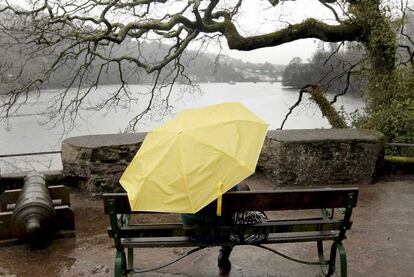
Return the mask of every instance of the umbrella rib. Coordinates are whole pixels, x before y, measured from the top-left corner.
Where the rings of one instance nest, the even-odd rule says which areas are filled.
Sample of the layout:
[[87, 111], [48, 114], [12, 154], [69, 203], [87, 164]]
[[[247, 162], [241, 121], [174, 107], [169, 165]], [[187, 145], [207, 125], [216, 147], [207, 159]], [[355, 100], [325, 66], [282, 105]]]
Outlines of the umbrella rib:
[[[157, 167], [155, 166], [146, 174], [145, 175], [144, 179], [142, 183], [145, 183], [147, 179]], [[165, 151], [164, 155], [159, 159], [161, 160], [170, 152], [174, 145], [173, 142], [167, 151]], [[138, 202], [138, 198], [136, 198], [136, 199], [132, 201], [134, 202], [133, 203], [135, 207], [137, 200]], [[138, 195], [142, 188], [142, 186], [141, 186], [138, 191], [138, 193], [135, 193]]]
[[240, 164], [238, 160], [234, 157], [224, 151], [213, 146], [203, 141], [201, 141], [195, 136], [191, 135], [187, 133], [186, 134], [186, 135], [191, 137], [196, 141], [201, 144], [211, 148], [224, 154], [230, 158], [231, 159], [235, 161], [242, 167], [253, 173], [254, 171], [251, 170], [251, 169], [244, 165]]
[[[149, 151], [151, 151], [155, 148], [159, 147], [159, 144], [154, 144], [150, 146], [149, 146], [144, 150], [141, 152], [142, 143], [141, 146], [138, 151], [139, 156], [141, 156]], [[170, 140], [170, 137], [167, 138], [163, 141], [160, 143], [164, 143]], [[151, 131], [147, 133], [147, 137], [150, 133], [157, 133], [153, 131]], [[145, 143], [145, 138], [144, 141]]]
[[194, 206], [192, 201], [191, 200], [190, 194], [189, 192], [188, 183], [185, 172], [184, 173], [183, 152], [182, 134], [183, 136], [182, 132], [180, 136], [179, 135], [180, 151], [180, 160], [181, 170], [187, 195], [189, 203], [190, 203], [191, 209], [192, 210], [194, 211]]
[[218, 124], [226, 124], [236, 122], [246, 122], [254, 124], [263, 125], [268, 125], [268, 124], [264, 122], [260, 122], [251, 120], [237, 119], [231, 119], [233, 120], [224, 121], [218, 122], [220, 123], [215, 122], [208, 125], [198, 126], [200, 127], [189, 128], [186, 130], [194, 130], [206, 128], [210, 128]]

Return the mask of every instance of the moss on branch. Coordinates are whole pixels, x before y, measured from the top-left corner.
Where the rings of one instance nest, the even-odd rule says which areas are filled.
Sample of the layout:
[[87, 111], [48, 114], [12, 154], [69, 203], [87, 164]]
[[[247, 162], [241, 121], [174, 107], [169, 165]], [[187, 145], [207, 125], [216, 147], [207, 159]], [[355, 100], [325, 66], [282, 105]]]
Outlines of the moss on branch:
[[339, 25], [330, 25], [314, 19], [308, 19], [298, 24], [291, 25], [281, 30], [261, 35], [246, 37], [241, 36], [232, 22], [228, 20], [222, 23], [224, 28], [221, 31], [225, 36], [227, 40], [229, 48], [238, 50], [247, 51], [266, 47], [270, 47], [279, 45], [301, 39], [310, 38], [316, 38], [325, 41], [333, 42], [346, 41], [358, 41], [361, 39], [363, 32], [363, 28], [358, 24], [350, 22], [343, 23]]
[[327, 99], [318, 86], [309, 86], [307, 87], [307, 91], [311, 96], [311, 100], [315, 102], [319, 107], [321, 111], [323, 116], [326, 117], [333, 128], [348, 128], [348, 127], [345, 121], [342, 117], [335, 109], [333, 106]]

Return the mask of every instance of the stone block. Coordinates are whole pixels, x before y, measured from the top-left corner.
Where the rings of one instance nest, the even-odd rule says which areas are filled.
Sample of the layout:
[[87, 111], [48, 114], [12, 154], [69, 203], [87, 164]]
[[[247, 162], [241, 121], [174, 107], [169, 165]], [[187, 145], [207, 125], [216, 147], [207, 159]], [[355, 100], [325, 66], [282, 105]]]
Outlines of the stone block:
[[369, 130], [353, 129], [313, 129], [309, 130], [283, 130], [269, 131], [267, 136], [259, 159], [258, 166], [274, 184], [282, 186], [297, 186], [343, 184], [360, 184], [372, 182], [378, 161], [384, 148], [384, 137], [381, 133]]
[[85, 193], [90, 196], [98, 195], [104, 192], [112, 192], [123, 191], [118, 181], [127, 166], [133, 158], [144, 140], [146, 133], [136, 133], [134, 134], [119, 134], [97, 135], [82, 136], [65, 139], [62, 143], [62, 157], [63, 173], [65, 177], [73, 177], [79, 180], [78, 184]]

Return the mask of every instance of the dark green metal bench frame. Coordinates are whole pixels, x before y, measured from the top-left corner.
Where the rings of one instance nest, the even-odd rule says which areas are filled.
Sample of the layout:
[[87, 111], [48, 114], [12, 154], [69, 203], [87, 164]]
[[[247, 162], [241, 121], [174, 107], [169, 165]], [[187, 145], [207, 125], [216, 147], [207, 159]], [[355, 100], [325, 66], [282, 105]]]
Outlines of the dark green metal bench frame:
[[[268, 238], [259, 245], [266, 244], [316, 241], [319, 263], [324, 271], [325, 276], [330, 276], [335, 272], [336, 257], [338, 251], [340, 260], [340, 272], [342, 277], [347, 277], [347, 268], [346, 253], [342, 242], [345, 238], [346, 231], [351, 228], [352, 223], [351, 219], [352, 209], [357, 205], [358, 188], [314, 188], [312, 189], [278, 190], [270, 191], [248, 191], [230, 192], [223, 195], [223, 215], [230, 214], [236, 211], [258, 210], [265, 211], [271, 211], [321, 209], [321, 216], [316, 218], [310, 218], [275, 220], [253, 225], [232, 225], [204, 227], [194, 226], [185, 226], [181, 224], [130, 224], [130, 214], [139, 212], [131, 212], [126, 193], [109, 193], [103, 195], [105, 213], [109, 215], [111, 226], [108, 230], [109, 236], [113, 238], [116, 250], [115, 263], [115, 276], [123, 276], [136, 272], [133, 266], [133, 248], [172, 247], [205, 247], [221, 245], [242, 245], [246, 243], [236, 243], [228, 239], [230, 234], [236, 234], [242, 238], [245, 234], [268, 234]], [[190, 236], [206, 235], [214, 236], [218, 239], [208, 244], [190, 240]], [[325, 259], [323, 249], [323, 241], [332, 241], [329, 260]], [[213, 202], [199, 212], [214, 214], [217, 203]], [[334, 209], [340, 209], [340, 218], [334, 216]]]

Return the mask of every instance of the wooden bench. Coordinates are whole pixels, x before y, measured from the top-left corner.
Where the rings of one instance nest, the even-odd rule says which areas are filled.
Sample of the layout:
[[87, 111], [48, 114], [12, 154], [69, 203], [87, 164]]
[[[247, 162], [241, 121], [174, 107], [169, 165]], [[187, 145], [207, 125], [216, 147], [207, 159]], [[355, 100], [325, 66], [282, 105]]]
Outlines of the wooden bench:
[[[345, 239], [345, 232], [352, 227], [351, 217], [352, 209], [357, 204], [358, 188], [316, 188], [311, 189], [278, 190], [270, 191], [249, 191], [229, 192], [223, 195], [223, 215], [228, 215], [238, 211], [258, 210], [263, 211], [279, 211], [316, 209], [321, 210], [321, 215], [314, 217], [273, 220], [253, 225], [233, 225], [204, 227], [183, 225], [179, 223], [169, 224], [165, 223], [155, 224], [133, 224], [129, 222], [131, 212], [126, 193], [112, 193], [104, 194], [104, 210], [109, 216], [111, 227], [108, 228], [109, 236], [113, 238], [116, 250], [115, 261], [115, 277], [140, 272], [133, 267], [133, 248], [158, 247], [205, 247], [221, 245], [239, 245], [247, 243], [236, 243], [228, 238], [230, 234], [242, 236], [246, 234], [268, 234], [267, 239], [256, 246], [262, 247], [275, 253], [281, 254], [271, 248], [263, 246], [263, 244], [312, 242], [316, 242], [319, 260], [316, 264], [320, 264], [326, 276], [330, 276], [335, 272], [336, 256], [338, 251], [340, 259], [340, 270], [341, 276], [347, 276], [347, 266], [345, 249], [341, 242]], [[208, 234], [218, 238], [215, 241], [207, 244], [189, 239], [200, 234]], [[329, 260], [324, 259], [323, 246], [323, 241], [332, 241]], [[214, 214], [217, 206], [215, 201], [203, 209], [200, 213]], [[341, 211], [334, 214], [335, 209]], [[290, 258], [295, 261], [300, 261], [296, 259]]]

